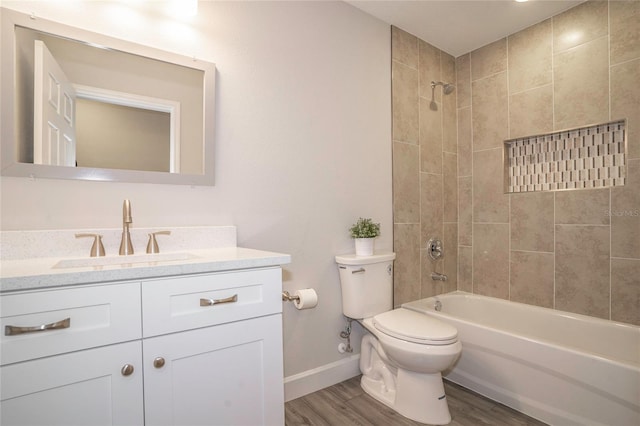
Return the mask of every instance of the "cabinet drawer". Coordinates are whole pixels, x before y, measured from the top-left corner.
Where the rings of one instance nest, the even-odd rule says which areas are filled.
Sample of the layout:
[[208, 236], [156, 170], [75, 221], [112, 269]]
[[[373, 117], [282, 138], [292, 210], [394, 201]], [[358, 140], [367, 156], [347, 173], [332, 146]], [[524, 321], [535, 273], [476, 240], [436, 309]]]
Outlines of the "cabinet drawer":
[[[39, 291], [0, 296], [0, 304], [1, 344], [0, 357], [2, 365], [47, 356], [141, 338], [140, 291], [140, 283], [127, 283], [123, 284]], [[38, 328], [48, 328], [43, 330], [35, 330]]]
[[143, 333], [145, 337], [152, 336], [213, 325], [281, 312], [282, 308], [281, 291], [281, 268], [267, 268], [263, 269], [171, 278], [144, 282], [142, 289]]

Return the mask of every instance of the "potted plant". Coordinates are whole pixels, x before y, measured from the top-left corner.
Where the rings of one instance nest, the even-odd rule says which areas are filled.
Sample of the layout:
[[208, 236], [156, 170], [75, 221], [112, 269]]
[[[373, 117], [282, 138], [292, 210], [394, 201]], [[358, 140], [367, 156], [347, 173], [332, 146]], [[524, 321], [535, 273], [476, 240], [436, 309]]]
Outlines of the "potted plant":
[[364, 218], [360, 217], [356, 223], [349, 229], [351, 237], [355, 239], [355, 244], [356, 256], [368, 256], [373, 255], [374, 247], [374, 239], [380, 235], [380, 223], [375, 223], [369, 218]]

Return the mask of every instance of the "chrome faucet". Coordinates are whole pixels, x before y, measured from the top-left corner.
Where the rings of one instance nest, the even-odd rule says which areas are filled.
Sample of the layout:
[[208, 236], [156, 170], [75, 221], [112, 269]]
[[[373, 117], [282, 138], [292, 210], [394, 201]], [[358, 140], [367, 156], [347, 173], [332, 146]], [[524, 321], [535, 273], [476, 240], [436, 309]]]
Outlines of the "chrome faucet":
[[129, 229], [130, 224], [132, 223], [131, 208], [130, 201], [127, 199], [125, 199], [123, 205], [123, 229], [121, 242], [119, 250], [119, 255], [130, 255], [134, 254], [134, 250], [132, 244]]
[[438, 273], [437, 272], [433, 272], [431, 275], [432, 280], [439, 281], [447, 281], [448, 278], [447, 275]]

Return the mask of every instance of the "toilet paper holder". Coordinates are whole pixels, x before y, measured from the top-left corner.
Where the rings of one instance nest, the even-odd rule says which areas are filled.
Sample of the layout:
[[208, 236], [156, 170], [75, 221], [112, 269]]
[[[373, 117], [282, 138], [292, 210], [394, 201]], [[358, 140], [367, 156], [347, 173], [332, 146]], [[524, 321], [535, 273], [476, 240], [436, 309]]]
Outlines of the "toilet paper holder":
[[293, 295], [286, 291], [282, 291], [282, 301], [292, 301], [296, 309], [300, 310], [311, 309], [316, 307], [318, 303], [318, 298], [317, 294], [314, 289], [309, 288], [305, 289], [296, 290]]
[[282, 294], [282, 300], [285, 301], [295, 301], [300, 299], [301, 298], [297, 295], [291, 296], [289, 292], [287, 291], [283, 291]]

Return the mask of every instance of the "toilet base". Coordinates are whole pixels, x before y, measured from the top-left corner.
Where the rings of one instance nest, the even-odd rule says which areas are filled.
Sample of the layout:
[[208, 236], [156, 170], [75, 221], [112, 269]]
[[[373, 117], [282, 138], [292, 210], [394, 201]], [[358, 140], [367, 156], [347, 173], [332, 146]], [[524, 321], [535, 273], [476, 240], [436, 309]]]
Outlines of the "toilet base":
[[378, 380], [373, 379], [370, 377], [363, 375], [361, 379], [361, 386], [365, 392], [371, 396], [375, 399], [379, 401], [393, 409], [396, 397], [396, 393], [395, 389], [389, 389], [384, 383], [382, 379]]
[[362, 375], [361, 386], [366, 393], [409, 419], [426, 424], [437, 425], [444, 425], [451, 422], [451, 417], [446, 398], [441, 373], [425, 374], [411, 372], [406, 370], [398, 369], [397, 376], [396, 389], [388, 389], [382, 379], [376, 379]]

